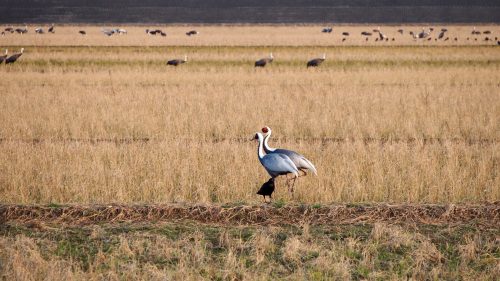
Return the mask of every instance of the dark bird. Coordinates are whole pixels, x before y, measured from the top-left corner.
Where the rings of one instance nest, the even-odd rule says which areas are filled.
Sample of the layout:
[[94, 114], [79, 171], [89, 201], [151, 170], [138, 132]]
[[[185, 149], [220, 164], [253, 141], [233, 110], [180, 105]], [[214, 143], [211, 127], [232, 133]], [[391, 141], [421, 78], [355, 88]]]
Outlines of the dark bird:
[[[270, 203], [272, 199], [272, 193], [274, 192], [275, 188], [275, 178], [271, 178], [266, 182], [265, 182], [257, 192], [258, 195], [262, 195], [264, 198], [264, 202], [268, 203]], [[266, 201], [266, 196], [269, 196], [270, 200], [269, 202]]]
[[6, 49], [5, 52], [5, 54], [0, 56], [0, 64], [4, 62], [6, 60], [8, 53], [8, 49]]
[[373, 34], [370, 32], [363, 31], [362, 33], [361, 31], [361, 35], [366, 36], [370, 36]]
[[471, 34], [475, 35], [479, 35], [482, 33], [480, 31], [476, 31], [476, 27], [474, 25], [473, 30], [471, 33]]
[[432, 39], [432, 37], [430, 37], [426, 40], [429, 41], [433, 40]]
[[326, 58], [326, 53], [325, 55], [324, 53], [322, 58], [316, 58], [311, 60], [307, 62], [307, 67], [317, 67], [322, 64], [322, 63]]
[[404, 33], [403, 29], [399, 29], [398, 31], [401, 35], [402, 34]]
[[331, 33], [333, 29], [331, 28], [333, 27], [327, 27], [323, 29], [322, 32], [325, 33]]
[[342, 42], [346, 41], [346, 38], [344, 38], [343, 37]]
[[391, 41], [395, 41], [395, 38], [392, 38]]
[[447, 37], [443, 40], [446, 41], [450, 40], [449, 39], [449, 37]]
[[183, 64], [187, 62], [187, 55], [186, 55], [184, 60], [180, 59], [169, 60], [167, 63], [167, 65], [177, 66], [181, 64]]
[[349, 32], [342, 32], [342, 35], [345, 36], [349, 36], [350, 35]]
[[500, 47], [500, 41], [497, 41], [497, 45], [499, 45]]
[[2, 36], [6, 34], [5, 33], [3, 30], [1, 33]]
[[16, 62], [19, 57], [23, 54], [24, 48], [23, 49], [22, 47], [20, 52], [13, 55], [9, 57], [5, 60], [5, 63], [8, 64]]
[[259, 60], [256, 61], [254, 66], [257, 67], [264, 67], [267, 65], [265, 64], [271, 63], [273, 62], [273, 58], [274, 58], [272, 53], [271, 52], [268, 58], [263, 58]]
[[52, 23], [48, 30], [48, 32], [53, 33], [55, 33], [54, 27], [54, 23], [53, 25]]
[[15, 31], [13, 27], [13, 26], [9, 27], [8, 27], [4, 29], [4, 31], [12, 33], [16, 32]]
[[40, 27], [38, 28], [36, 28], [35, 31], [37, 34], [44, 34], [44, 32], [42, 28]]
[[434, 29], [435, 28], [431, 27], [428, 29], [432, 32]]
[[79, 34], [84, 35], [86, 35], [86, 31], [82, 30], [81, 31], [80, 29]]
[[456, 37], [455, 36], [454, 41], [458, 41], [458, 38]]
[[195, 30], [192, 30], [188, 32], [185, 34], [188, 36], [196, 35], [200, 33], [199, 32]]
[[438, 34], [438, 39], [442, 39], [444, 36], [446, 31], [441, 31], [439, 35]]
[[161, 31], [160, 30], [160, 34], [162, 37], [166, 37], [167, 35], [165, 32]]
[[442, 28], [441, 31], [444, 32], [449, 31], [445, 28]]
[[482, 34], [491, 34], [491, 31], [487, 30], [482, 32], [484, 33]]

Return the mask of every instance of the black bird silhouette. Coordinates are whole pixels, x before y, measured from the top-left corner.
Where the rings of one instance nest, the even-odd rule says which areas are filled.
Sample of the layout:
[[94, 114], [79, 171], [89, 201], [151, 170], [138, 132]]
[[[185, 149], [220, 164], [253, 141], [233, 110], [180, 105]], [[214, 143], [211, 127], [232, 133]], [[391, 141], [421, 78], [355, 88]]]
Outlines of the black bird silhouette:
[[[264, 200], [266, 203], [270, 203], [272, 199], [272, 193], [274, 192], [275, 188], [274, 178], [270, 178], [268, 181], [263, 184], [257, 193], [258, 195], [262, 195], [264, 198]], [[270, 200], [269, 202], [266, 201], [266, 196], [269, 196]]]

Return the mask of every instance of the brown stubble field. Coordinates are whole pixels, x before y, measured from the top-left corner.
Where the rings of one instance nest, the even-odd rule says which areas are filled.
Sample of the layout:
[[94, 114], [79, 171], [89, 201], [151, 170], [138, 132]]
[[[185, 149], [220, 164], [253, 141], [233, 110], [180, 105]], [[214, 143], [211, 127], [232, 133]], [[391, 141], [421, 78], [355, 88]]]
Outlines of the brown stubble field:
[[[378, 279], [495, 279], [499, 258], [497, 216], [488, 226], [472, 221], [468, 224], [372, 222], [365, 223], [315, 224], [308, 222], [268, 226], [256, 224], [202, 224], [185, 221], [130, 223], [109, 221], [82, 226], [76, 222], [65, 225], [51, 222], [7, 220], [5, 206], [42, 204], [58, 211], [61, 205], [125, 204], [132, 205], [181, 203], [186, 204], [260, 206], [262, 201], [255, 193], [268, 176], [258, 161], [253, 134], [266, 125], [273, 129], [272, 145], [300, 151], [317, 165], [318, 175], [299, 179], [293, 200], [280, 180], [270, 209], [304, 204], [310, 208], [340, 204], [427, 204], [452, 205], [492, 203], [498, 213], [500, 156], [500, 47], [480, 41], [415, 42], [407, 34], [393, 43], [363, 42], [358, 33], [375, 27], [340, 27], [331, 35], [319, 33], [319, 26], [243, 26], [195, 27], [202, 33], [190, 39], [182, 33], [193, 28], [182, 26], [161, 27], [169, 34], [166, 38], [146, 36], [143, 27], [126, 27], [130, 34], [108, 38], [99, 33], [100, 27], [62, 26], [52, 35], [7, 35], [0, 38], [0, 48], [8, 47], [11, 52], [25, 46], [25, 53], [15, 65], [0, 65], [0, 198], [2, 220], [0, 250], [3, 278], [23, 280], [45, 275], [53, 279], [163, 279], [168, 278], [242, 280], [307, 278], [313, 280]], [[274, 52], [275, 63], [263, 69], [254, 69], [253, 61]], [[317, 69], [306, 69], [306, 61], [326, 52], [327, 60]], [[449, 33], [462, 38], [470, 37], [471, 26], [452, 26]], [[165, 66], [166, 59], [189, 57], [189, 63], [176, 68]], [[398, 39], [397, 27], [382, 26], [382, 31]], [[338, 31], [351, 31], [351, 38], [343, 44]], [[477, 27], [492, 30], [492, 37], [499, 35], [498, 26]], [[79, 29], [87, 29], [88, 37], [76, 36]], [[416, 31], [422, 27], [402, 27]]]

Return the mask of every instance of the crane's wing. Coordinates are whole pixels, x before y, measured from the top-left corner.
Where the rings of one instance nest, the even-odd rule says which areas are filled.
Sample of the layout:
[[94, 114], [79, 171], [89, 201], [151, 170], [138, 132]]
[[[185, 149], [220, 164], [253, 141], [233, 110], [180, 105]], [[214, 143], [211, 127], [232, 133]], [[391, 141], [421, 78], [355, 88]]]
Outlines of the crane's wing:
[[287, 155], [293, 161], [297, 168], [307, 169], [312, 171], [315, 175], [317, 175], [317, 171], [315, 167], [310, 160], [309, 160], [299, 153], [296, 152], [291, 150], [283, 149], [277, 149], [273, 152]]
[[287, 173], [292, 173], [298, 176], [298, 170], [297, 168], [291, 159], [287, 156], [282, 154], [274, 153], [272, 154], [268, 154], [263, 157], [262, 162], [265, 168], [268, 170], [278, 174]]

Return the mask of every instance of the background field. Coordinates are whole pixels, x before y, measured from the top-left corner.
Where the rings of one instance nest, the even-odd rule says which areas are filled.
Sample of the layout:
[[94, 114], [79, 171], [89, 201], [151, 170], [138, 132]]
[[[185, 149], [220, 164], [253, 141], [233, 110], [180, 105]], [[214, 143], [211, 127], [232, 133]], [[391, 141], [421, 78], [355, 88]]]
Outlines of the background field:
[[[0, 255], [2, 279], [36, 280], [45, 275], [55, 279], [176, 279], [180, 276], [190, 279], [254, 280], [270, 276], [275, 279], [343, 280], [348, 279], [462, 279], [495, 280], [500, 260], [498, 218], [500, 150], [500, 48], [489, 42], [468, 40], [472, 26], [447, 27], [460, 41], [414, 41], [407, 34], [393, 43], [363, 42], [358, 32], [374, 27], [345, 27], [357, 35], [346, 45], [338, 34], [319, 34], [320, 27], [199, 27], [201, 34], [191, 39], [182, 34], [188, 27], [166, 27], [167, 38], [145, 36], [144, 27], [128, 27], [129, 35], [106, 37], [99, 33], [100, 27], [87, 27], [88, 37], [75, 36], [81, 26], [57, 27], [56, 35], [7, 35], [0, 38], [0, 46], [12, 51], [25, 46], [25, 54], [14, 65], [0, 65], [0, 204]], [[181, 202], [187, 204], [260, 206], [262, 200], [255, 193], [268, 176], [256, 157], [256, 144], [249, 139], [266, 124], [274, 130], [272, 145], [298, 150], [314, 162], [320, 174], [299, 179], [294, 201], [287, 194], [283, 181], [278, 181], [274, 204], [263, 208], [278, 209], [295, 203], [304, 212], [325, 206], [336, 212], [329, 204], [387, 203], [394, 204], [452, 204], [446, 208], [453, 213], [454, 204], [490, 204], [493, 216], [486, 224], [477, 220], [484, 212], [472, 208], [471, 219], [452, 224], [452, 219], [437, 222], [385, 220], [365, 222], [363, 214], [349, 222], [313, 223], [305, 220], [271, 226], [252, 223], [191, 222], [189, 217], [176, 221], [169, 220], [130, 222], [118, 210], [102, 221], [87, 225], [72, 220], [68, 225], [42, 219], [24, 221], [9, 214], [11, 204], [44, 204], [54, 209], [53, 217], [65, 217], [61, 204], [70, 206], [120, 203], [136, 205]], [[276, 62], [263, 69], [254, 69], [253, 62], [273, 52]], [[327, 60], [318, 69], [306, 69], [306, 61], [326, 52]], [[190, 62], [177, 68], [165, 66], [166, 59], [181, 58], [187, 55]], [[398, 36], [397, 27], [382, 26], [386, 34]], [[499, 35], [498, 26], [487, 26], [494, 34]], [[408, 32], [422, 27], [402, 27]], [[389, 218], [399, 217], [388, 211]]]

